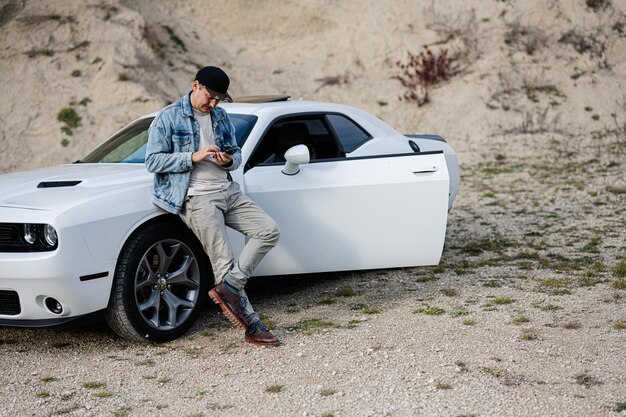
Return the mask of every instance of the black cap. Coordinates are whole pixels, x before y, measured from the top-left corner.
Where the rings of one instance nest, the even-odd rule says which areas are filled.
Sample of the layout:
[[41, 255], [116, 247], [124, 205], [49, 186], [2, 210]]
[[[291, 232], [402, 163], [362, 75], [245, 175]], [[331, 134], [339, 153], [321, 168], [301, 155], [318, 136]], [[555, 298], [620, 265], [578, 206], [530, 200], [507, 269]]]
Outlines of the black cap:
[[223, 101], [232, 102], [232, 98], [227, 92], [230, 82], [229, 78], [224, 71], [217, 67], [211, 66], [207, 66], [200, 69], [197, 73], [195, 79], [202, 85], [208, 89], [212, 96], [216, 97]]

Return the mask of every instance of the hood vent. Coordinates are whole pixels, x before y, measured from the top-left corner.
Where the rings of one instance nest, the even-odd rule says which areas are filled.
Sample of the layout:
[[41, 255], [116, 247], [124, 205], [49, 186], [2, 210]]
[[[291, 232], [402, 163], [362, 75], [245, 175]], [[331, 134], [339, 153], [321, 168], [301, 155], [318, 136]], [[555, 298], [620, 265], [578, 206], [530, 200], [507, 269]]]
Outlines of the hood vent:
[[37, 186], [37, 188], [46, 188], [67, 187], [71, 187], [81, 183], [83, 181], [81, 180], [72, 180], [70, 181], [46, 181], [40, 182]]

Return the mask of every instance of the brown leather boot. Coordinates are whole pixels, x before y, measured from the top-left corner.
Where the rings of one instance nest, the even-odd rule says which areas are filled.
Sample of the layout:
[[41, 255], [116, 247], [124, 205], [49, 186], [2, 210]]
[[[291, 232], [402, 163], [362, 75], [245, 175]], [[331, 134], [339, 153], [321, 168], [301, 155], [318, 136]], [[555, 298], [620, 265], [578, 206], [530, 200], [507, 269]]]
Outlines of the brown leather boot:
[[233, 293], [227, 289], [224, 282], [222, 282], [209, 291], [209, 295], [214, 302], [218, 304], [227, 318], [234, 324], [243, 328], [247, 327], [246, 321], [241, 311], [240, 304], [240, 299], [239, 295]]
[[271, 333], [267, 327], [260, 321], [256, 321], [248, 326], [245, 335], [244, 342], [251, 343], [260, 346], [276, 346], [280, 344], [279, 339]]

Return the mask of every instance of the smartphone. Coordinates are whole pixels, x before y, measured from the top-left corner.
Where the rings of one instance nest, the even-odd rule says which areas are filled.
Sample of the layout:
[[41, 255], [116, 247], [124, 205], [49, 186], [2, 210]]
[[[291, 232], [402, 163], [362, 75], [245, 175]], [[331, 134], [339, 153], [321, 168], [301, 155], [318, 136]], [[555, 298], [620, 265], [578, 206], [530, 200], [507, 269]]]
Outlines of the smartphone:
[[224, 152], [230, 155], [232, 155], [236, 153], [237, 152], [237, 148], [233, 147], [229, 147], [229, 148], [224, 149]]

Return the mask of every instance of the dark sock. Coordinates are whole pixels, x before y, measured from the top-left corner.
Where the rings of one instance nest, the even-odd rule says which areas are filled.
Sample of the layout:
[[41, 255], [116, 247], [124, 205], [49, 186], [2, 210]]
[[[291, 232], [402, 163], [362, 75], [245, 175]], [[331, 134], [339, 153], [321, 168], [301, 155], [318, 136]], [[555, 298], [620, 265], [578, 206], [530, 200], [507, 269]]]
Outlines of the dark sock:
[[224, 281], [224, 282], [226, 289], [233, 293], [233, 294], [239, 294], [239, 290], [230, 284], [225, 280]]

